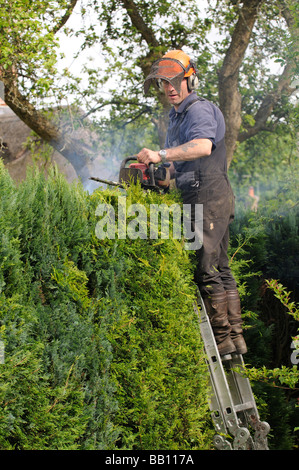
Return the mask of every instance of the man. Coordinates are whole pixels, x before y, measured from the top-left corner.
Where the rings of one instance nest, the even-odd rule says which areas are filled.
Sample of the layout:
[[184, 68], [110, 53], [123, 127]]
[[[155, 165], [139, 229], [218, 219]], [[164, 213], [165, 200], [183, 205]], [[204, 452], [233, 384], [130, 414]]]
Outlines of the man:
[[149, 75], [144, 82], [145, 94], [153, 81], [163, 90], [173, 107], [170, 112], [165, 149], [155, 151], [145, 148], [138, 153], [138, 160], [146, 164], [170, 162], [175, 176], [177, 188], [181, 191], [184, 204], [191, 204], [193, 211], [196, 204], [203, 204], [203, 246], [196, 251], [197, 263], [196, 280], [208, 313], [220, 354], [224, 355], [236, 352], [243, 355], [247, 350], [243, 336], [240, 300], [235, 280], [229, 267], [227, 252], [229, 239], [229, 224], [234, 218], [234, 196], [227, 175], [227, 168], [225, 144], [225, 125], [222, 113], [216, 106], [207, 100], [198, 97], [194, 90], [199, 86], [196, 69], [189, 56], [179, 49], [169, 52], [153, 64]]

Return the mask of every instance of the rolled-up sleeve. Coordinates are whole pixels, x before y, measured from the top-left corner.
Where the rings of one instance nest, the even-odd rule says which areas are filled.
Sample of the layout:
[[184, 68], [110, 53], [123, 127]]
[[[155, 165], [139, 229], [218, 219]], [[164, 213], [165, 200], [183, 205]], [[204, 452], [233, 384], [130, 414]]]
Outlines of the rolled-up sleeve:
[[186, 142], [197, 139], [207, 139], [211, 140], [214, 148], [216, 147], [217, 142], [216, 135], [217, 137], [218, 124], [215, 116], [213, 107], [208, 102], [204, 101], [200, 101], [193, 104], [190, 108], [182, 125], [181, 132]]

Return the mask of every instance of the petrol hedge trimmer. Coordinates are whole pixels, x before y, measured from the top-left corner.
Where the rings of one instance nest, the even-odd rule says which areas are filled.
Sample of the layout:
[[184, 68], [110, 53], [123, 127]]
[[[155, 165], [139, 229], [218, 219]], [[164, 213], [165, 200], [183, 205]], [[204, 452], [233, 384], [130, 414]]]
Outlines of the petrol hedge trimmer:
[[90, 177], [90, 179], [99, 182], [118, 187], [124, 188], [129, 185], [140, 183], [142, 188], [158, 191], [166, 191], [165, 187], [159, 185], [159, 182], [165, 181], [167, 176], [167, 167], [170, 164], [165, 164], [156, 166], [150, 162], [149, 166], [143, 163], [139, 163], [136, 156], [131, 156], [124, 159], [121, 163], [118, 182], [103, 179], [96, 177]]

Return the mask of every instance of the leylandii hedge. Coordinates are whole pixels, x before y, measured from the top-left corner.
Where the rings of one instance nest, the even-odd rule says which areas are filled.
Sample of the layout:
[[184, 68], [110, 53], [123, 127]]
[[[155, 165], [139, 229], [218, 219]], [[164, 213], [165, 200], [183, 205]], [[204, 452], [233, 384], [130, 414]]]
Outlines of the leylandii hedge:
[[[47, 178], [35, 171], [17, 188], [0, 162], [0, 339], [5, 351], [0, 363], [0, 449], [209, 449], [213, 432], [210, 422], [207, 403], [207, 373], [197, 319], [193, 311], [194, 288], [192, 282], [192, 265], [180, 239], [98, 238], [96, 234], [98, 204], [108, 204], [115, 209], [116, 220], [119, 190], [101, 190], [89, 195], [78, 185], [70, 185], [54, 170]], [[149, 211], [150, 204], [174, 204], [173, 196], [148, 193], [135, 186], [126, 192], [126, 204], [139, 203]]]

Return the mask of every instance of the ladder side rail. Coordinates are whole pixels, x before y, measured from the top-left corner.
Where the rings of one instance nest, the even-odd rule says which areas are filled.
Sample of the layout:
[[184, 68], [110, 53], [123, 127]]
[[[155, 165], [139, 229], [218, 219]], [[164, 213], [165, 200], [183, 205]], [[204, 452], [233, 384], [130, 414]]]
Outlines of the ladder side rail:
[[[255, 448], [258, 450], [268, 450], [267, 434], [268, 434], [270, 430], [270, 425], [266, 422], [261, 422], [259, 414], [256, 404], [255, 398], [253, 394], [249, 379], [241, 374], [244, 367], [244, 363], [242, 355], [233, 355], [231, 363], [231, 374], [233, 377], [240, 394], [244, 402], [253, 405], [250, 407], [249, 405], [244, 411], [247, 421], [251, 426], [255, 432], [254, 440], [255, 444]], [[236, 372], [236, 368], [241, 369], [241, 373]]]
[[[204, 343], [207, 356], [211, 382], [215, 398], [210, 400], [211, 410], [214, 414], [214, 422], [217, 426], [216, 429], [226, 429], [229, 434], [235, 437], [236, 445], [239, 446], [243, 446], [244, 442], [249, 438], [247, 430], [239, 427], [238, 417], [235, 411], [234, 405], [220, 355], [218, 349], [206, 310], [201, 298], [200, 299], [201, 306], [200, 315], [196, 304], [194, 307], [198, 317], [202, 336]], [[218, 413], [218, 417], [216, 417], [216, 413]]]

